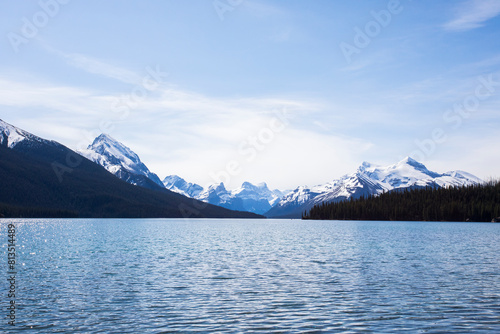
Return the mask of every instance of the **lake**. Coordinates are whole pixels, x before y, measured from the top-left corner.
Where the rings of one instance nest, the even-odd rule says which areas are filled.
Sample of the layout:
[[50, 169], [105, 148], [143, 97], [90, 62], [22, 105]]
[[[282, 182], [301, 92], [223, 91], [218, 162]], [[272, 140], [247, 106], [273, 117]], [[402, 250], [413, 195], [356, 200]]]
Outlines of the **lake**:
[[[198, 220], [169, 219], [131, 220], [5, 220], [0, 220], [2, 244], [1, 319], [0, 327], [8, 332], [39, 333], [168, 333], [172, 332], [337, 333], [400, 333], [406, 331], [427, 333], [448, 332], [459, 333], [500, 332], [500, 224], [474, 223], [301, 221], [297, 220]], [[16, 327], [7, 325], [8, 308], [7, 225], [12, 222], [16, 228]]]

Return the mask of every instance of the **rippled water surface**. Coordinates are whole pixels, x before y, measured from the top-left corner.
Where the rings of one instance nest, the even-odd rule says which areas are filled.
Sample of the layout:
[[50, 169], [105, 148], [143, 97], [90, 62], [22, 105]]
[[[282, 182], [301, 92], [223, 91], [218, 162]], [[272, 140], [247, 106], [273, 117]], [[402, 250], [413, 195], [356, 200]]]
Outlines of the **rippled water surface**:
[[488, 333], [500, 332], [500, 224], [388, 222], [351, 222], [280, 220], [3, 220], [0, 224], [2, 251], [2, 277], [7, 276], [6, 260], [7, 222], [16, 222], [18, 247], [17, 300], [18, 308], [16, 331], [6, 325], [7, 286], [4, 278], [1, 283], [2, 322], [0, 326], [9, 332], [48, 333], [102, 333], [237, 332], [284, 333], [359, 332], [392, 333], [410, 332], [435, 333], [439, 332]]

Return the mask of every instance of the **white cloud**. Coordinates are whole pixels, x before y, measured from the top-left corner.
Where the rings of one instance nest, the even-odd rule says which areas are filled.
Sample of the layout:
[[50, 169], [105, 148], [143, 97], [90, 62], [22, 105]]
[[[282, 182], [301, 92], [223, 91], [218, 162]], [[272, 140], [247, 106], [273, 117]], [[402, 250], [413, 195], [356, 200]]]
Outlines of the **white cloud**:
[[41, 41], [41, 45], [46, 51], [63, 59], [67, 64], [92, 74], [96, 74], [130, 84], [137, 84], [141, 82], [142, 77], [136, 73], [127, 69], [113, 65], [99, 59], [90, 56], [77, 53], [66, 53], [56, 49]]
[[483, 26], [485, 22], [499, 15], [500, 13], [500, 1], [496, 0], [470, 0], [460, 4], [455, 10], [455, 17], [444, 25], [444, 28], [449, 31], [464, 31], [478, 28]]
[[[330, 181], [356, 168], [362, 160], [363, 155], [372, 145], [362, 140], [342, 137], [330, 134], [320, 134], [299, 129], [294, 126], [290, 126], [279, 133], [275, 133], [270, 141], [265, 144], [260, 143], [259, 150], [251, 145], [247, 138], [258, 134], [263, 127], [256, 125], [253, 131], [246, 132], [241, 140], [228, 140], [216, 145], [185, 145], [181, 148], [169, 146], [159, 148], [154, 152], [157, 156], [150, 155], [148, 164], [163, 177], [169, 174], [178, 174], [193, 182], [197, 182], [203, 186], [223, 180], [230, 189], [239, 186], [242, 182], [247, 181], [254, 183], [267, 182], [270, 187], [285, 189], [293, 188], [299, 185], [315, 185]], [[236, 173], [230, 174], [227, 165], [236, 162]], [[170, 138], [172, 144], [182, 142], [182, 139]], [[162, 154], [158, 154], [158, 149], [169, 159], [161, 159]], [[244, 147], [244, 152], [238, 149]]]
[[42, 83], [33, 83], [10, 80], [0, 78], [0, 105], [15, 107], [33, 108], [33, 110], [44, 108], [54, 111], [64, 111], [65, 113], [87, 115], [95, 113], [94, 108], [97, 102], [94, 98], [98, 96], [89, 90], [71, 87]]
[[[478, 85], [477, 77], [463, 78], [453, 85], [439, 77], [411, 84], [386, 92], [363, 92], [364, 99], [370, 101], [371, 97], [387, 102], [387, 104], [355, 104], [348, 98], [338, 104], [296, 97], [215, 97], [181, 89], [166, 82], [153, 91], [148, 91], [144, 98], [129, 107], [126, 116], [114, 112], [112, 106], [119, 98], [129, 96], [138, 85], [130, 83], [130, 88], [118, 94], [44, 82], [10, 74], [0, 78], [0, 118], [45, 138], [56, 140], [74, 149], [87, 145], [102, 132], [106, 132], [133, 149], [149, 167], [161, 177], [176, 174], [203, 185], [214, 181], [209, 172], [222, 172], [230, 161], [238, 161], [241, 171], [232, 177], [229, 186], [236, 187], [244, 181], [257, 182], [267, 181], [271, 187], [290, 188], [303, 184], [313, 185], [329, 181], [353, 170], [365, 159], [383, 160], [406, 148], [413, 135], [436, 125], [423, 126], [433, 119], [442, 123], [440, 115], [445, 109], [438, 109], [437, 119], [429, 110], [418, 114], [405, 110], [416, 101], [463, 101], [463, 95]], [[250, 160], [238, 149], [252, 136], [256, 136], [269, 126], [271, 120], [284, 108], [293, 115], [288, 126], [283, 131], [274, 134], [272, 140]], [[79, 66], [77, 61], [75, 66], [85, 71], [107, 76], [125, 82], [139, 74], [113, 66], [96, 66], [99, 70], [92, 71], [93, 66]], [[487, 106], [483, 104], [477, 120], [495, 117], [497, 99], [492, 99]], [[402, 137], [396, 141], [381, 140], [382, 132], [388, 136], [400, 133]], [[105, 64], [95, 59], [86, 63], [88, 57], [78, 56], [84, 64]], [[453, 146], [449, 154], [460, 154], [461, 150]], [[107, 129], [101, 125], [107, 122], [113, 125]], [[355, 100], [358, 92], [351, 97]]]
[[[56, 85], [44, 82], [18, 82], [0, 77], [0, 112], [4, 120], [47, 139], [53, 139], [74, 149], [85, 147], [101, 132], [107, 132], [137, 152], [143, 161], [161, 177], [175, 173], [187, 179], [204, 185], [216, 181], [209, 175], [225, 169], [229, 161], [238, 161], [242, 171], [231, 178], [229, 186], [235, 187], [245, 180], [256, 182], [267, 181], [273, 187], [288, 188], [305, 183], [314, 184], [324, 182], [347, 171], [345, 165], [353, 166], [361, 160], [360, 153], [369, 148], [370, 144], [362, 140], [329, 132], [321, 134], [315, 133], [316, 126], [306, 129], [306, 123], [314, 124], [315, 117], [324, 107], [320, 103], [297, 99], [274, 97], [218, 98], [172, 88], [160, 88], [129, 108], [129, 112], [124, 118], [113, 112], [111, 106], [117, 96], [105, 92], [98, 94], [92, 90]], [[257, 136], [271, 128], [272, 119], [276, 123], [284, 109], [289, 124], [281, 131], [274, 131], [271, 142], [258, 145], [263, 149], [253, 149], [248, 138]], [[255, 158], [241, 152], [241, 146], [254, 151]], [[112, 127], [105, 129], [101, 124], [110, 122]]]
[[[498, 141], [498, 137], [493, 126], [476, 130], [474, 135], [465, 138], [457, 134], [449, 135], [447, 142], [440, 147], [434, 156], [432, 156], [426, 164], [428, 168], [440, 172], [450, 171], [450, 169], [457, 170], [464, 170], [484, 180], [488, 180], [489, 178], [500, 179], [500, 174], [498, 168], [500, 161], [500, 146], [493, 144]], [[487, 131], [488, 135], [484, 135], [485, 131]]]
[[135, 84], [140, 83], [142, 78], [134, 72], [106, 63], [91, 57], [79, 54], [66, 54], [62, 57], [71, 65], [84, 70], [90, 73], [100, 75], [121, 81], [125, 83]]

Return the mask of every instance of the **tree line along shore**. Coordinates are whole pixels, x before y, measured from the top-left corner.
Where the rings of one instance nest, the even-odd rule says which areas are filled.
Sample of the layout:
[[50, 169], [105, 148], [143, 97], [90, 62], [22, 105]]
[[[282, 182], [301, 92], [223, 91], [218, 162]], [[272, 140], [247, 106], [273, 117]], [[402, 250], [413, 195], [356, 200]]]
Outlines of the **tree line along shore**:
[[483, 222], [495, 222], [500, 221], [500, 181], [490, 181], [484, 184], [460, 187], [437, 188], [429, 187], [418, 189], [407, 189], [388, 192], [377, 195], [331, 203], [323, 203], [315, 206], [310, 210], [303, 213], [302, 218], [314, 220], [370, 220], [393, 221], [460, 221]]

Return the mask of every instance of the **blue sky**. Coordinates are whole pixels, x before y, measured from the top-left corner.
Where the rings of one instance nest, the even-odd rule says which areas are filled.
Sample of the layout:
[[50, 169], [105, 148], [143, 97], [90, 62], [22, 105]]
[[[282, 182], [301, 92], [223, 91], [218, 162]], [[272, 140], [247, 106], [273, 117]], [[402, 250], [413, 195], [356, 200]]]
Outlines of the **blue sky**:
[[0, 8], [0, 119], [44, 137], [56, 140], [73, 149], [85, 147], [101, 132], [106, 132], [135, 151], [148, 166], [162, 178], [173, 173], [203, 185], [223, 180], [232, 188], [244, 181], [268, 183], [271, 187], [285, 189], [328, 182], [352, 171], [364, 161], [380, 164], [390, 164], [410, 155], [438, 172], [461, 168], [482, 178], [500, 177], [500, 129], [500, 2], [495, 0], [425, 1], [304, 1], [227, 0], [149, 1], [43, 0], [39, 1], [2, 1]]

